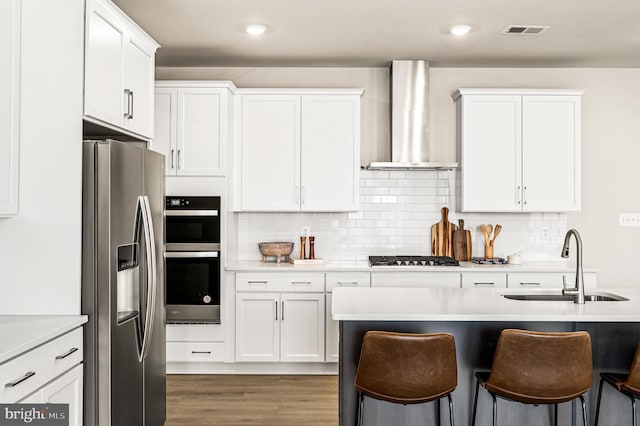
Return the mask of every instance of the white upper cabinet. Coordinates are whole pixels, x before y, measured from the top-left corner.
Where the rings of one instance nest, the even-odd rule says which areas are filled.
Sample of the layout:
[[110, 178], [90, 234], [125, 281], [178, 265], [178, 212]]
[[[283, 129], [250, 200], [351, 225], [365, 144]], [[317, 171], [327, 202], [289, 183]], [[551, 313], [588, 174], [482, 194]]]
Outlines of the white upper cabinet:
[[153, 95], [155, 52], [159, 45], [152, 39], [111, 2], [106, 0], [88, 0], [86, 16], [85, 65], [85, 103], [84, 110], [85, 118], [107, 127], [114, 128], [148, 139], [153, 138]]
[[518, 212], [575, 211], [580, 209], [581, 91], [575, 90], [465, 89], [459, 89], [454, 95], [457, 111], [457, 147], [460, 163], [459, 175], [458, 210], [472, 212]]
[[155, 136], [150, 148], [166, 156], [166, 174], [173, 176], [224, 176], [226, 172], [226, 154], [230, 131], [230, 112], [235, 86], [230, 82], [195, 82], [164, 81], [156, 83], [155, 98]]
[[18, 213], [18, 175], [19, 127], [19, 88], [20, 66], [20, 0], [0, 1], [0, 216], [14, 215]]
[[236, 107], [238, 117], [236, 150], [237, 190], [241, 193], [240, 204], [235, 210], [252, 211], [353, 211], [358, 209], [360, 133], [360, 100], [363, 90], [355, 89], [290, 89], [271, 92], [267, 89], [244, 89], [238, 97]]

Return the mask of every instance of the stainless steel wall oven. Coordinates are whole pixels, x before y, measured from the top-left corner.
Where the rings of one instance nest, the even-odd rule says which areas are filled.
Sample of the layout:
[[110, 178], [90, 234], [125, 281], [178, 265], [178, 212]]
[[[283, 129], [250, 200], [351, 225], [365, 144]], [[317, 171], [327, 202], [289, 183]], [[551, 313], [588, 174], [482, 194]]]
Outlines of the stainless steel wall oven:
[[220, 197], [196, 197], [166, 196], [165, 223], [166, 247], [165, 259], [167, 322], [180, 323], [202, 322], [213, 323], [220, 323], [220, 283], [221, 279], [220, 262]]

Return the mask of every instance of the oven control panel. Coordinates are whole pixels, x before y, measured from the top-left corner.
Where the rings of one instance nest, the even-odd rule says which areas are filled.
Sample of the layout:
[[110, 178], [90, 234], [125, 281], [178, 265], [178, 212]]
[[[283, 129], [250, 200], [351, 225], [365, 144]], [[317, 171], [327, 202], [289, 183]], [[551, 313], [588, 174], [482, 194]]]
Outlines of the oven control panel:
[[216, 196], [212, 197], [206, 196], [183, 197], [179, 196], [165, 196], [166, 201], [165, 210], [219, 210], [220, 206], [220, 197]]

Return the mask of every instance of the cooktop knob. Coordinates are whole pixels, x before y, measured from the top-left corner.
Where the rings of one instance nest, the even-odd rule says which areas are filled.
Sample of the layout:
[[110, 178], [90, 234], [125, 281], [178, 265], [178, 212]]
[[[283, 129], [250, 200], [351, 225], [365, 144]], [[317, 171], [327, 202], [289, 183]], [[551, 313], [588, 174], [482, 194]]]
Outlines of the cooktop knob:
[[401, 260], [397, 260], [394, 262], [398, 265], [402, 265], [402, 261]]

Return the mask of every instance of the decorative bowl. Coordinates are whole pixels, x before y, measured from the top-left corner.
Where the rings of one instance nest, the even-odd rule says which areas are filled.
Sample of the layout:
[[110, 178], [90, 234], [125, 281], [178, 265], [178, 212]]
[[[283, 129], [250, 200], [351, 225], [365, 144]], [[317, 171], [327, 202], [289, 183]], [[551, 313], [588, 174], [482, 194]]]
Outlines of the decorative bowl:
[[275, 262], [279, 264], [282, 260], [286, 262], [289, 260], [289, 256], [293, 250], [294, 243], [290, 242], [260, 242], [258, 244], [259, 250], [262, 255], [262, 262], [268, 262], [268, 257], [275, 257]]

